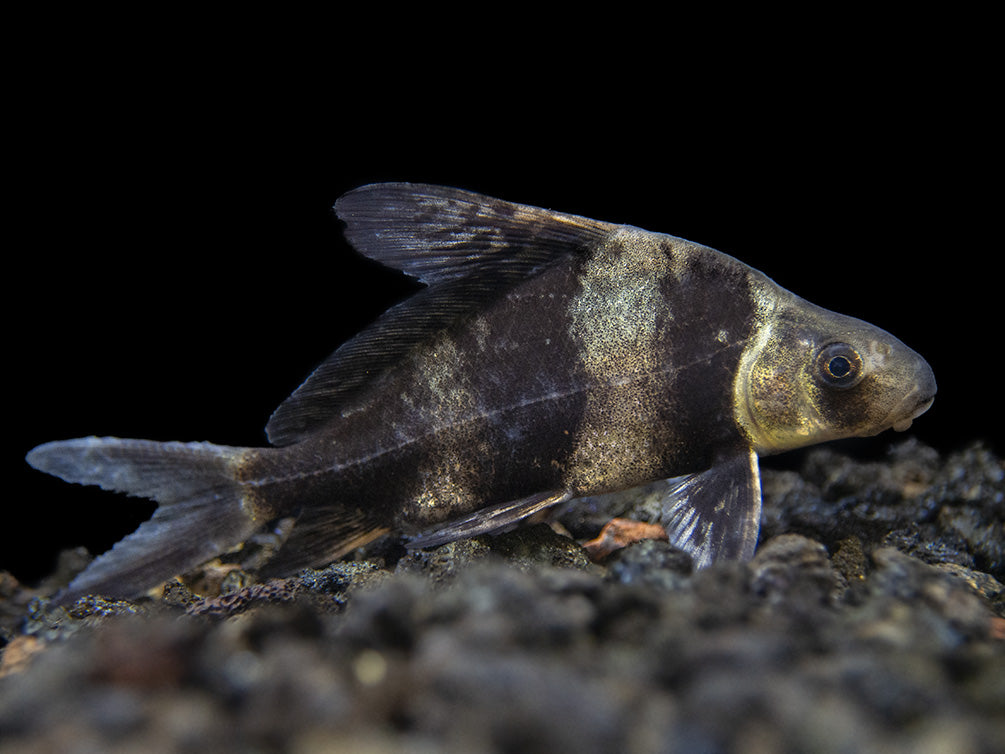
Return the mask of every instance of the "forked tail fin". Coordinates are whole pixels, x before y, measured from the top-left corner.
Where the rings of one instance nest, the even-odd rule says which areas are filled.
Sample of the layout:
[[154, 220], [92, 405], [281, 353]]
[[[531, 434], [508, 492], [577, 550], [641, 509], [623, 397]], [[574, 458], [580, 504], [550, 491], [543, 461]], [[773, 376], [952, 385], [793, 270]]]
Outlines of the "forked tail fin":
[[153, 500], [160, 504], [153, 517], [90, 564], [56, 599], [64, 605], [89, 592], [115, 597], [133, 597], [171, 577], [184, 572], [242, 542], [258, 528], [251, 506], [244, 505], [235, 469], [250, 450], [203, 443], [162, 442], [128, 439], [91, 437], [41, 444], [26, 455], [29, 465], [70, 482], [91, 485]]

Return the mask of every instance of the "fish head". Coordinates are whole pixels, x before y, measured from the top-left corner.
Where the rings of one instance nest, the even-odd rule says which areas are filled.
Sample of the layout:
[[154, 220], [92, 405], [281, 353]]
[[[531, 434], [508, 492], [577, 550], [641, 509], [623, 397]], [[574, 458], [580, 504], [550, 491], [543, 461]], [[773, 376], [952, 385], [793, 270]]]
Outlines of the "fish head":
[[769, 454], [835, 439], [872, 436], [890, 428], [901, 432], [932, 405], [937, 387], [932, 369], [923, 358], [892, 335], [864, 321], [822, 309], [791, 294], [776, 296], [773, 305], [761, 315], [756, 334], [745, 350], [735, 384], [736, 417], [759, 454]]

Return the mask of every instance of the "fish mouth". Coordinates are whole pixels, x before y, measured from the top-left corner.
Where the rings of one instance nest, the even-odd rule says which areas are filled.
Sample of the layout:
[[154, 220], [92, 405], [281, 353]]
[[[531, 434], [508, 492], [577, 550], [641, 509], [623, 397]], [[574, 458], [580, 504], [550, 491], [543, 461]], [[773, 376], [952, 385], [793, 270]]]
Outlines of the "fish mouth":
[[906, 417], [896, 421], [891, 425], [895, 432], [902, 432], [908, 429], [912, 424], [913, 420], [925, 413], [934, 403], [934, 395], [920, 400], [916, 405], [913, 411]]

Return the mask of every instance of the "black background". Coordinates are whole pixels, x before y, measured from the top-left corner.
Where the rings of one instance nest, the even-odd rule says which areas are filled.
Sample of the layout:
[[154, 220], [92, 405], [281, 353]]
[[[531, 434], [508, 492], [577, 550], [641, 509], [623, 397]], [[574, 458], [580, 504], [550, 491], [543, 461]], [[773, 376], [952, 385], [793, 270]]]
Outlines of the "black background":
[[[152, 505], [58, 482], [27, 467], [23, 453], [43, 441], [94, 434], [261, 445], [269, 413], [341, 342], [412, 289], [403, 277], [354, 256], [330, 207], [341, 193], [369, 181], [404, 180], [454, 185], [499, 197], [678, 235], [733, 254], [814, 303], [874, 322], [926, 356], [940, 384], [936, 404], [909, 432], [944, 452], [981, 438], [1000, 448], [1000, 240], [982, 231], [990, 217], [1000, 217], [1000, 191], [987, 182], [1001, 171], [982, 88], [929, 59], [920, 47], [860, 71], [817, 60], [809, 71], [787, 59], [754, 73], [735, 67], [706, 87], [658, 76], [640, 87], [596, 70], [480, 71], [456, 59], [415, 57], [392, 84], [377, 74], [363, 81], [353, 73], [366, 55], [328, 48], [312, 37], [307, 54], [291, 58], [259, 43], [226, 47], [137, 42], [124, 47], [81, 44], [55, 69], [36, 66], [20, 85], [11, 121], [6, 295], [9, 395], [15, 422], [3, 461], [6, 478], [19, 480], [6, 495], [0, 566], [29, 581], [46, 572], [60, 548], [81, 543], [100, 553], [152, 511]], [[846, 448], [875, 453], [899, 437], [890, 433]]]

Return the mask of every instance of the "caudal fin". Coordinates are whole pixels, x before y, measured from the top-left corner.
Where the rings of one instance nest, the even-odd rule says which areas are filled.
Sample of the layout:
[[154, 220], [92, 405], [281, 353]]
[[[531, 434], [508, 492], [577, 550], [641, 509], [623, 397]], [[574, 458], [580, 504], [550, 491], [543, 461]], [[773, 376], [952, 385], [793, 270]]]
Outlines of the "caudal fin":
[[43, 444], [28, 453], [27, 460], [33, 467], [69, 482], [91, 485], [150, 499], [160, 503], [152, 518], [96, 559], [56, 598], [64, 605], [87, 593], [125, 598], [134, 596], [221, 553], [247, 539], [258, 526], [250, 507], [242, 504], [242, 493], [236, 478], [236, 467], [249, 450], [202, 443], [161, 442], [125, 439], [89, 437]]

